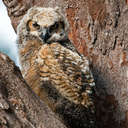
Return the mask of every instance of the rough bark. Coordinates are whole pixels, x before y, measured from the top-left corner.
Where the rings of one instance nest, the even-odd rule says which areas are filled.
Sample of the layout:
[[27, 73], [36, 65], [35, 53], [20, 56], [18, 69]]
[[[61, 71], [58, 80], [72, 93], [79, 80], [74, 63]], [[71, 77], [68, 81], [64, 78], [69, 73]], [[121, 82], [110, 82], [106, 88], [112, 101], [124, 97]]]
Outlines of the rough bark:
[[5, 55], [1, 53], [0, 54], [0, 128], [66, 128], [56, 117], [46, 105], [32, 92], [30, 88], [25, 82], [20, 72], [19, 68], [15, 66], [13, 62]]
[[96, 89], [97, 95], [96, 99], [97, 117], [97, 122], [100, 128], [127, 128], [128, 126], [128, 83], [128, 34], [128, 0], [10, 0], [3, 0], [8, 9], [8, 13], [10, 17], [15, 30], [20, 20], [29, 8], [35, 5], [44, 7], [51, 6], [51, 7], [58, 6], [62, 7], [64, 12], [67, 16], [70, 23], [70, 32], [69, 36], [72, 41], [80, 52], [89, 57], [89, 58], [92, 63], [92, 70], [95, 78], [97, 90]]

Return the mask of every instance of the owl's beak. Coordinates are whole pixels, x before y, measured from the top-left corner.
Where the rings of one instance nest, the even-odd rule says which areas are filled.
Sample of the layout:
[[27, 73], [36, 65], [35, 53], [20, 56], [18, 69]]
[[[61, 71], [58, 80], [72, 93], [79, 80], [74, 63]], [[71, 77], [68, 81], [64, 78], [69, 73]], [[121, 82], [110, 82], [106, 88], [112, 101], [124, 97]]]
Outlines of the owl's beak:
[[44, 28], [41, 33], [40, 38], [43, 39], [44, 42], [48, 42], [47, 41], [50, 37], [50, 35], [47, 28]]

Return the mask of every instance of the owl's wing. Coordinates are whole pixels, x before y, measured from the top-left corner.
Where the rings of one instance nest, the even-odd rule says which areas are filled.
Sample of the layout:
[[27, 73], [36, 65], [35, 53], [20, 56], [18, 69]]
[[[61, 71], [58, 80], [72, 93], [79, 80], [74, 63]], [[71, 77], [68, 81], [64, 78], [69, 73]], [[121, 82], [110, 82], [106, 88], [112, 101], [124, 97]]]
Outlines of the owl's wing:
[[74, 46], [68, 38], [67, 40], [58, 42], [64, 47], [74, 52], [78, 53], [79, 56], [81, 56], [81, 55]]
[[[86, 57], [81, 56], [76, 52], [70, 50], [62, 46], [57, 43], [53, 44], [50, 45], [53, 56], [54, 60], [54, 65], [52, 65], [53, 70], [52, 73], [56, 74], [56, 76], [52, 75], [50, 75], [55, 77], [50, 79], [53, 81], [55, 82], [53, 83], [61, 94], [71, 101], [77, 104], [81, 104], [87, 107], [93, 103], [92, 100], [92, 90], [94, 85], [95, 85], [93, 77], [89, 67], [89, 63]], [[52, 61], [52, 60], [53, 59], [49, 60]]]
[[93, 104], [92, 100], [93, 100], [94, 87], [95, 85], [94, 79], [91, 71], [88, 64], [88, 66], [86, 66], [86, 61], [88, 61], [85, 57], [81, 57], [84, 58], [82, 60], [84, 63], [80, 65], [81, 71], [81, 86], [80, 93], [82, 98], [83, 98], [81, 102], [81, 104], [84, 104], [82, 105], [87, 106]]
[[[67, 79], [69, 80], [71, 84], [68, 86], [71, 86], [77, 90], [75, 93], [76, 93], [78, 97], [77, 96], [77, 101], [78, 103], [83, 105], [87, 107], [88, 106], [93, 104], [92, 100], [93, 92], [93, 88], [95, 85], [94, 79], [89, 67], [88, 62], [88, 60], [84, 57], [78, 56], [78, 54], [77, 54], [74, 59], [74, 53], [69, 53], [66, 58], [61, 64], [61, 68], [66, 75], [67, 75]], [[69, 55], [72, 54], [72, 56]]]

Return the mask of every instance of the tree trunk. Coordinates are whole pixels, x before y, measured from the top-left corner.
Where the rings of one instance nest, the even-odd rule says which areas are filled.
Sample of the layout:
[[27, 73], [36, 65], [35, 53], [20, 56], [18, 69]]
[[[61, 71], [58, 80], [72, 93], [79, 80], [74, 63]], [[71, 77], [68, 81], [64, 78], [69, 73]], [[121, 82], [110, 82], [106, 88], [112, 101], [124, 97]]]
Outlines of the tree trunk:
[[63, 10], [68, 18], [70, 25], [70, 32], [69, 36], [72, 41], [78, 50], [86, 56], [88, 56], [91, 62], [92, 66], [92, 70], [95, 78], [96, 84], [96, 89], [97, 95], [96, 99], [97, 119], [97, 123], [100, 128], [128, 128], [128, 42], [127, 44], [128, 38], [128, 0], [10, 0], [12, 1], [7, 0], [3, 0], [8, 9], [8, 13], [11, 19], [13, 26], [15, 30], [21, 19], [26, 12], [29, 8], [35, 5], [45, 7], [49, 7], [60, 6]]

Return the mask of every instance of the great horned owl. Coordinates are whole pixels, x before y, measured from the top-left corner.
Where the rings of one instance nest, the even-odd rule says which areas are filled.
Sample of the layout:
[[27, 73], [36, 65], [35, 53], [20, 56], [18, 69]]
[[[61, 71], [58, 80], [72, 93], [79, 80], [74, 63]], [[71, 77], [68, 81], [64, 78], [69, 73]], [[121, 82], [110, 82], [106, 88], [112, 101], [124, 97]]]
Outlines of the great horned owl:
[[21, 66], [21, 70], [24, 77], [28, 84], [33, 90], [44, 102], [48, 104], [51, 109], [55, 112], [58, 113], [68, 126], [78, 128], [76, 127], [83, 128], [95, 128], [95, 108], [93, 102], [93, 88], [95, 85], [93, 77], [91, 72], [89, 68], [89, 63], [87, 58], [77, 52], [76, 48], [73, 45], [68, 38], [69, 25], [67, 20], [58, 7], [52, 8], [32, 7], [34, 8], [29, 9], [27, 13], [21, 21], [19, 25], [17, 30], [18, 36], [18, 43], [19, 55]]

